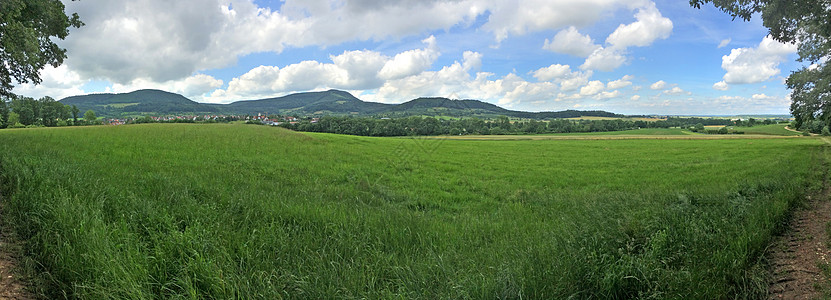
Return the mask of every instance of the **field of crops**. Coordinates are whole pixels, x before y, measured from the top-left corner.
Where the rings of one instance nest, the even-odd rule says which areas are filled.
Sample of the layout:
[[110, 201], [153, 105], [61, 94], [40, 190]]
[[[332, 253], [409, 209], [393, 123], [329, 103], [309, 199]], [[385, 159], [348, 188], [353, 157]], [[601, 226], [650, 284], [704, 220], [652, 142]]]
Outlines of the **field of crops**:
[[760, 298], [767, 292], [763, 251], [792, 208], [821, 182], [818, 167], [825, 163], [825, 144], [818, 138], [692, 140], [466, 140], [363, 137], [296, 133], [278, 128], [230, 124], [149, 124], [107, 127], [42, 128], [0, 131], [0, 182], [7, 222], [25, 242], [25, 260], [40, 292], [48, 298], [383, 298], [634, 298]]

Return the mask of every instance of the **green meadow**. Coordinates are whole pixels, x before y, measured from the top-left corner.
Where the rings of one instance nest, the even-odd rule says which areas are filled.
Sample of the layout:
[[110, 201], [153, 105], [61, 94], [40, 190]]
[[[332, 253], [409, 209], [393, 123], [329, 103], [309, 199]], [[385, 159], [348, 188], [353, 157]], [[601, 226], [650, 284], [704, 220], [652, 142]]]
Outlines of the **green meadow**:
[[798, 136], [803, 134], [800, 132], [791, 131], [786, 129], [784, 124], [772, 124], [770, 125], [761, 125], [750, 127], [732, 127], [733, 130], [743, 131], [746, 134], [757, 134], [770, 135], [793, 136]]
[[380, 138], [300, 133], [272, 127], [231, 124], [146, 124], [142, 125], [21, 129], [0, 131], [0, 178], [5, 226], [14, 229], [23, 244], [24, 266], [38, 293], [47, 298], [116, 299], [225, 299], [414, 298], [427, 299], [472, 298], [554, 299], [561, 298], [695, 298], [699, 299], [760, 298], [767, 294], [765, 248], [806, 194], [819, 190], [828, 156], [823, 141], [817, 138], [680, 140], [664, 139], [588, 140], [454, 140], [438, 138]]

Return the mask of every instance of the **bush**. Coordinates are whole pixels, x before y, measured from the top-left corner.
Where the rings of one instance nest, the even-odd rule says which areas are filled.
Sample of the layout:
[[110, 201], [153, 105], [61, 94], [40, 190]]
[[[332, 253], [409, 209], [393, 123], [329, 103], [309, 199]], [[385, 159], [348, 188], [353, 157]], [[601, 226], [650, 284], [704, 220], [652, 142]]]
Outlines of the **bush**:
[[824, 136], [831, 136], [831, 131], [829, 131], [829, 126], [824, 126], [821, 131], [821, 135]]

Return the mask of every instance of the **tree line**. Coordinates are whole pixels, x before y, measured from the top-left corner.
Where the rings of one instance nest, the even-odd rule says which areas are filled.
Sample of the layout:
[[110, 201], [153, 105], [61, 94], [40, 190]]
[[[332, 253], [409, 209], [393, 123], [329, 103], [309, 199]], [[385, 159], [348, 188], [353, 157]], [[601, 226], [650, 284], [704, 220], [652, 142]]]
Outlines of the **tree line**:
[[75, 105], [69, 106], [61, 103], [48, 96], [37, 99], [26, 97], [11, 95], [10, 101], [0, 98], [0, 128], [11, 128], [34, 127], [44, 126], [49, 127], [77, 125], [90, 125], [97, 124], [97, 117], [91, 109], [80, 115], [80, 111]]
[[412, 117], [393, 119], [382, 119], [359, 117], [340, 117], [333, 116], [320, 118], [316, 123], [309, 119], [294, 123], [282, 123], [278, 126], [297, 131], [332, 133], [365, 136], [418, 136], [441, 135], [503, 135], [528, 134], [598, 132], [618, 131], [645, 128], [666, 128], [677, 127], [695, 129], [701, 128], [702, 132], [705, 125], [744, 126], [749, 126], [774, 123], [770, 120], [758, 121], [752, 119], [747, 121], [723, 119], [699, 118], [682, 118], [674, 117], [656, 121], [617, 119], [609, 120], [587, 120], [551, 119], [547, 121], [527, 120], [512, 120], [505, 116], [501, 116], [494, 120], [486, 120], [475, 118], [453, 119], [442, 119], [430, 117]]

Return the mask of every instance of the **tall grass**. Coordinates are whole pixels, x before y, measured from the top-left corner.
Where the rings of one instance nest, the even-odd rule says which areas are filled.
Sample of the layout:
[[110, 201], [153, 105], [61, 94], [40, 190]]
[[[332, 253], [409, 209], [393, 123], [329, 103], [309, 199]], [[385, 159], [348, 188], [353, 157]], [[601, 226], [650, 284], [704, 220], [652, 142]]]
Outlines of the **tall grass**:
[[823, 147], [817, 139], [548, 141], [467, 141], [363, 137], [295, 133], [277, 128], [237, 125], [157, 124], [113, 127], [10, 130], [0, 132], [0, 180], [6, 208], [19, 235], [26, 241], [24, 249], [42, 294], [50, 298], [136, 299], [157, 298], [518, 298], [758, 298], [766, 292], [763, 251], [792, 208], [816, 185]]

